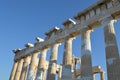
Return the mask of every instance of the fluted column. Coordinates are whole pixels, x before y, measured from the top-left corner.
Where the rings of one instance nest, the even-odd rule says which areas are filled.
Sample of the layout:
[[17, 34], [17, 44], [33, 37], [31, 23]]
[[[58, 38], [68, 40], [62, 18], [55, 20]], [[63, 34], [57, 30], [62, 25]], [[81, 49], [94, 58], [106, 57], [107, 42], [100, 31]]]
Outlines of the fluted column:
[[24, 58], [24, 61], [21, 74], [20, 79], [21, 80], [26, 80], [27, 74], [28, 64], [29, 66], [30, 60], [30, 56], [28, 56]]
[[51, 53], [49, 65], [48, 70], [47, 80], [55, 80], [56, 76], [57, 64], [58, 50], [58, 48], [59, 44], [54, 44], [52, 47], [52, 53]]
[[93, 80], [96, 80], [95, 75], [94, 73], [93, 76]]
[[37, 72], [35, 80], [46, 80], [46, 53], [48, 49], [44, 49], [41, 53], [38, 66]]
[[81, 35], [81, 43], [82, 41], [81, 48], [81, 80], [92, 80], [93, 79], [92, 76], [92, 65], [91, 52], [91, 45], [90, 34], [92, 30], [89, 30], [85, 32]]
[[106, 54], [106, 58], [107, 70], [108, 80], [120, 80], [120, 61], [118, 48], [116, 40], [115, 32], [114, 27], [114, 22], [117, 21], [112, 19], [112, 18], [108, 18], [103, 21], [104, 29], [104, 36], [105, 44], [106, 48], [105, 46]]
[[20, 77], [23, 65], [24, 60], [22, 59], [20, 59], [18, 63], [17, 70], [16, 71], [14, 80], [20, 80]]
[[73, 39], [76, 39], [74, 38], [70, 38], [66, 39], [64, 46], [64, 52], [63, 61], [63, 65], [69, 67], [67, 66], [71, 67], [72, 65], [72, 43]]
[[14, 80], [16, 70], [17, 70], [18, 61], [14, 61], [13, 67], [11, 73], [9, 80]]
[[62, 66], [59, 67], [58, 76], [58, 80], [61, 80], [62, 74]]
[[39, 60], [39, 56], [40, 52], [35, 52], [37, 53], [33, 53], [31, 58], [31, 62], [29, 68], [27, 78], [27, 80], [34, 80], [36, 75], [38, 63]]
[[63, 61], [62, 74], [62, 79], [60, 80], [72, 80], [72, 67], [71, 69], [72, 65], [72, 40], [75, 38], [67, 38], [64, 45], [64, 50]]
[[105, 80], [104, 77], [105, 79], [104, 75], [104, 72], [100, 72], [100, 76], [101, 80]]

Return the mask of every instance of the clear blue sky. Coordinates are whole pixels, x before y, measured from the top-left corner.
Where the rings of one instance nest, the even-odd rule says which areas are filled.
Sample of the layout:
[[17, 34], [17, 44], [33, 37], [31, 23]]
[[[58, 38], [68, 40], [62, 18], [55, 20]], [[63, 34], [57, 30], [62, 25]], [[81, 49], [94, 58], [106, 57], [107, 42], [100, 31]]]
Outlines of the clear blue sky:
[[[10, 73], [12, 68], [14, 56], [14, 54], [12, 51], [13, 49], [20, 48], [24, 48], [24, 44], [28, 43], [33, 43], [37, 42], [35, 40], [36, 37], [46, 38], [45, 37], [44, 33], [46, 32], [54, 26], [57, 26], [61, 28], [63, 27], [61, 23], [65, 21], [66, 19], [71, 18], [76, 14], [89, 6], [96, 2], [98, 0], [0, 0], [0, 80], [9, 80]], [[104, 40], [103, 31], [103, 27], [100, 28], [95, 30], [94, 31], [91, 35], [92, 44], [92, 48], [93, 66], [97, 65], [101, 65], [106, 72], [105, 55]], [[80, 42], [80, 37], [77, 37], [76, 40], [73, 41], [73, 51], [74, 55], [80, 57], [81, 49], [80, 51], [80, 46], [81, 40]], [[120, 21], [119, 21], [114, 25], [117, 27], [115, 27], [118, 44], [120, 47]], [[63, 44], [59, 49], [59, 62], [61, 61], [63, 54]], [[46, 58], [49, 59], [49, 57]]]

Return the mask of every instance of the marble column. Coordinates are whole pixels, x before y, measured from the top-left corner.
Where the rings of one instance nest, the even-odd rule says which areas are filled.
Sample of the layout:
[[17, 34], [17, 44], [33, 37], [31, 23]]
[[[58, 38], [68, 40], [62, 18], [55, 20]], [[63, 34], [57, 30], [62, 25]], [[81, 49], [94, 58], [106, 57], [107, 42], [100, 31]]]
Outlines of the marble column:
[[35, 52], [37, 53], [33, 53], [31, 57], [31, 61], [29, 67], [27, 78], [27, 80], [34, 80], [36, 75], [38, 64], [40, 52]]
[[16, 71], [15, 75], [14, 80], [20, 80], [20, 77], [23, 65], [24, 59], [20, 59], [18, 62], [17, 70]]
[[65, 51], [64, 49], [63, 62], [63, 64], [62, 67], [63, 65], [62, 70], [62, 79], [60, 80], [72, 80], [72, 42], [74, 38], [67, 38], [65, 42], [64, 47]]
[[62, 74], [62, 66], [59, 67], [58, 76], [58, 80], [61, 80]]
[[120, 80], [120, 61], [118, 47], [117, 45], [115, 32], [114, 27], [114, 22], [117, 21], [109, 18], [103, 21], [104, 29], [104, 37], [105, 43], [106, 57], [107, 70], [108, 80]]
[[72, 64], [72, 43], [73, 39], [76, 39], [74, 38], [69, 38], [67, 39], [66, 40], [64, 45], [64, 49], [66, 50], [64, 50], [63, 63], [64, 66], [69, 67], [71, 68]]
[[18, 61], [14, 61], [13, 67], [11, 73], [9, 80], [14, 80], [16, 70], [17, 70]]
[[57, 64], [58, 50], [59, 44], [54, 44], [52, 47], [52, 53], [51, 53], [49, 65], [48, 70], [47, 80], [55, 80], [56, 76]]
[[93, 80], [96, 80], [95, 75], [94, 73], [93, 76]]
[[24, 61], [21, 74], [20, 79], [21, 80], [26, 80], [28, 67], [30, 62], [30, 56], [28, 56], [24, 58]]
[[46, 80], [46, 53], [48, 49], [43, 49], [40, 56], [38, 67], [36, 76], [35, 80]]
[[91, 45], [90, 34], [92, 30], [88, 30], [82, 34], [81, 37], [81, 43], [82, 41], [81, 46], [81, 80], [93, 80], [92, 75], [92, 65], [91, 52]]
[[105, 80], [104, 77], [105, 79], [104, 75], [104, 72], [100, 72], [100, 76], [101, 80]]

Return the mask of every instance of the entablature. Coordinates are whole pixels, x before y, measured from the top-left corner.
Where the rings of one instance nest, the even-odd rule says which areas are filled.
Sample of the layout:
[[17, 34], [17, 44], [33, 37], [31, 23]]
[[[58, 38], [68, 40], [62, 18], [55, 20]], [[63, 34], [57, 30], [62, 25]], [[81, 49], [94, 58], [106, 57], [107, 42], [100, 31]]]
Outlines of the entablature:
[[[68, 37], [71, 38], [77, 36], [86, 31], [90, 29], [93, 29], [99, 27], [101, 24], [102, 26], [101, 19], [102, 19], [107, 16], [108, 16], [108, 15], [113, 17], [113, 19], [115, 19], [120, 18], [120, 1], [118, 0], [101, 0], [99, 1], [95, 4], [89, 8], [88, 8], [82, 12], [74, 16], [75, 20], [76, 18], [77, 23], [75, 25], [74, 23], [74, 27], [72, 27], [65, 29], [60, 29], [55, 27], [47, 32], [46, 35], [49, 36], [45, 41], [39, 42], [39, 39], [37, 43], [35, 43], [34, 47], [32, 47], [20, 50], [15, 56], [15, 60], [18, 59], [22, 58], [22, 57], [33, 53], [37, 51], [42, 50], [42, 49], [51, 47], [51, 45], [57, 43], [61, 43], [65, 41], [67, 36], [68, 39]], [[64, 25], [72, 23], [73, 24], [73, 22], [69, 20], [68, 19], [65, 23], [64, 21]], [[80, 18], [85, 19], [81, 21]], [[87, 14], [86, 16], [86, 12], [91, 14]], [[55, 33], [54, 35], [52, 34]]]

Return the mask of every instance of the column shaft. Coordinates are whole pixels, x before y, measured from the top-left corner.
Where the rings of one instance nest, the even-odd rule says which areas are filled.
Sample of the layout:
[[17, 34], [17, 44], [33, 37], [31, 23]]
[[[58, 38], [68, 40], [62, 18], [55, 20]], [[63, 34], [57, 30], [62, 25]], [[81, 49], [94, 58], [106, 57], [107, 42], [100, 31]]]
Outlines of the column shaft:
[[62, 66], [60, 66], [60, 68], [58, 72], [58, 80], [61, 80], [62, 74]]
[[95, 75], [94, 73], [93, 76], [93, 80], [96, 80]]
[[105, 80], [104, 77], [104, 72], [101, 72], [100, 75], [101, 80]]
[[120, 61], [118, 48], [116, 40], [115, 32], [114, 28], [114, 24], [115, 20], [111, 20], [107, 21], [107, 24], [105, 24], [104, 29], [104, 37], [106, 46], [105, 51], [106, 49], [106, 60], [107, 68], [108, 80], [120, 80]]
[[28, 66], [30, 62], [30, 56], [26, 56], [28, 57], [25, 57], [22, 70], [20, 78], [20, 80], [26, 80], [27, 70], [28, 70]]
[[20, 77], [23, 65], [24, 60], [22, 59], [20, 59], [18, 63], [17, 70], [16, 71], [14, 80], [20, 80]]
[[44, 49], [41, 53], [41, 55], [39, 61], [37, 72], [35, 80], [45, 80], [46, 78], [46, 53], [48, 49]]
[[90, 36], [91, 30], [89, 30], [87, 31], [81, 35], [81, 43], [82, 41], [81, 48], [81, 80], [92, 80], [93, 79], [92, 76], [92, 65], [91, 52], [91, 45]]
[[65, 50], [64, 50], [63, 63], [64, 66], [71, 66], [72, 64], [72, 42], [73, 38], [70, 38], [66, 40], [64, 46]]
[[17, 69], [18, 62], [16, 61], [14, 61], [14, 63], [11, 73], [9, 80], [14, 80], [15, 74], [15, 73]]
[[29, 68], [27, 78], [27, 80], [34, 80], [36, 75], [37, 69], [39, 58], [38, 59], [40, 52], [36, 52], [38, 53], [33, 53], [31, 58], [31, 62]]
[[52, 47], [52, 53], [51, 53], [49, 65], [48, 70], [47, 80], [55, 80], [56, 76], [57, 62], [58, 52], [58, 48], [59, 44], [54, 44]]
[[63, 58], [62, 73], [62, 76], [61, 80], [72, 80], [72, 40], [75, 38], [67, 38], [64, 45], [64, 50], [65, 48]]

